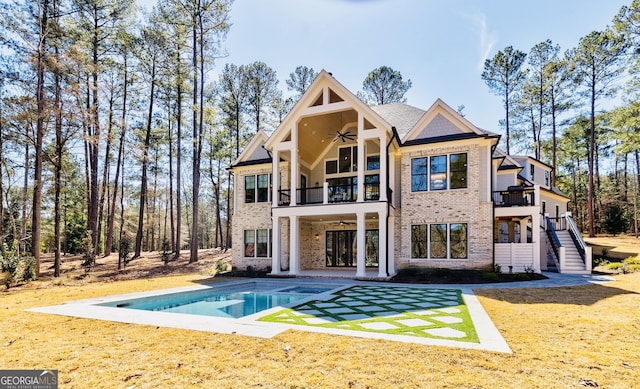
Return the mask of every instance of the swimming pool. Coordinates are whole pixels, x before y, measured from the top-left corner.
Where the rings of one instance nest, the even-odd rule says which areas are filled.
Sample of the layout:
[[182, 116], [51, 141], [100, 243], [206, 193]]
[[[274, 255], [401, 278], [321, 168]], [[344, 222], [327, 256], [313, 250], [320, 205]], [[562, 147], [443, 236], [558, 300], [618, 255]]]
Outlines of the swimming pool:
[[336, 287], [318, 284], [290, 285], [285, 286], [281, 283], [254, 281], [231, 286], [215, 287], [191, 291], [158, 295], [146, 297], [108, 302], [97, 305], [111, 307], [152, 311], [232, 318], [240, 318], [278, 306], [285, 307], [293, 303], [331, 290]]

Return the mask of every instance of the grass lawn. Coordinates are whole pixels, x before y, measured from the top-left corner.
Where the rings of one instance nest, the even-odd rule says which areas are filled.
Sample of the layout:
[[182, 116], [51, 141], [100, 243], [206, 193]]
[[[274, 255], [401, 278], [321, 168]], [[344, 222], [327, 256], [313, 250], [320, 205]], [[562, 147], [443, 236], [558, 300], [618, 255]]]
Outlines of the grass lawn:
[[640, 344], [637, 339], [640, 328], [640, 273], [617, 276], [617, 281], [608, 284], [554, 289], [497, 289], [476, 291], [480, 301], [512, 349], [510, 354], [355, 338], [298, 331], [288, 331], [271, 339], [265, 339], [82, 319], [23, 311], [28, 308], [63, 303], [70, 300], [188, 285], [202, 282], [209, 276], [196, 273], [144, 279], [57, 286], [44, 282], [35, 282], [26, 287], [0, 292], [0, 369], [58, 369], [62, 387], [80, 388], [97, 387], [203, 387], [228, 388], [251, 387], [337, 387], [341, 388], [414, 387], [579, 387], [597, 384], [601, 387], [626, 388], [640, 381]]

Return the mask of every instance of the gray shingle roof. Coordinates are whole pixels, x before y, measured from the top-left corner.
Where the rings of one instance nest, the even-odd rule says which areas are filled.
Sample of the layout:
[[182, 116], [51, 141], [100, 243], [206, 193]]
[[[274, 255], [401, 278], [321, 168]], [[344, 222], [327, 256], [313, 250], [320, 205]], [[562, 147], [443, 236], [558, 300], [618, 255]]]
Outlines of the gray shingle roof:
[[391, 125], [395, 127], [401, 140], [408, 133], [423, 115], [427, 111], [402, 103], [391, 103], [377, 106], [371, 106], [371, 109], [379, 115]]

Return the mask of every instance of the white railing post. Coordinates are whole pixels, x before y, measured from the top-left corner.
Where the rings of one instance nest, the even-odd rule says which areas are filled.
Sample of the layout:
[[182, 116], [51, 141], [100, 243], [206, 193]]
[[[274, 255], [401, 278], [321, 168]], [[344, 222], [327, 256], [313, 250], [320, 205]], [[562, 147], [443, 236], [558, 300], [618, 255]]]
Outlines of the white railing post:
[[328, 182], [324, 182], [323, 185], [323, 204], [328, 204]]

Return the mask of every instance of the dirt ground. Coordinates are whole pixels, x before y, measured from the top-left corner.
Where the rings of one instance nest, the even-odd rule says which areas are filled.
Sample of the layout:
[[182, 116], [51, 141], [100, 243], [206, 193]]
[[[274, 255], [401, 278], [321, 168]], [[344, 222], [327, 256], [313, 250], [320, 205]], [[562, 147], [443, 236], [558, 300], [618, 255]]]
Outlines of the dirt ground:
[[[118, 254], [114, 253], [107, 257], [101, 256], [96, 259], [96, 265], [88, 274], [82, 266], [82, 256], [76, 255], [63, 256], [61, 266], [61, 281], [66, 284], [71, 283], [94, 282], [98, 281], [105, 282], [150, 278], [166, 275], [193, 274], [207, 274], [212, 275], [218, 261], [223, 261], [231, 270], [231, 249], [225, 252], [218, 249], [199, 250], [197, 262], [189, 263], [190, 251], [183, 251], [178, 259], [172, 259], [165, 267], [161, 252], [143, 252], [140, 257], [130, 261], [125, 270], [118, 270]], [[53, 256], [46, 254], [41, 257], [40, 281], [53, 280]]]

